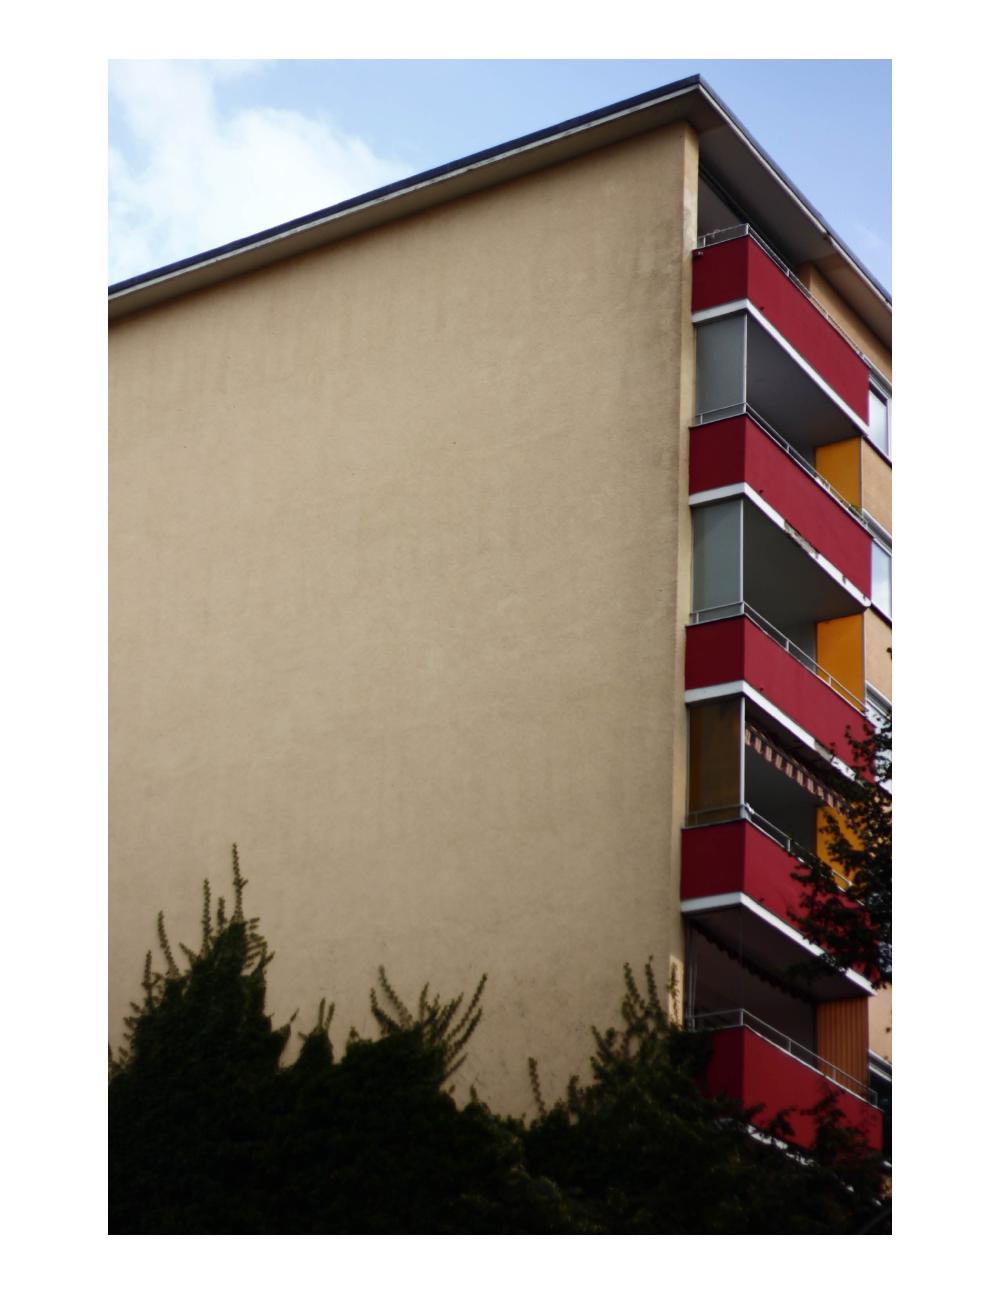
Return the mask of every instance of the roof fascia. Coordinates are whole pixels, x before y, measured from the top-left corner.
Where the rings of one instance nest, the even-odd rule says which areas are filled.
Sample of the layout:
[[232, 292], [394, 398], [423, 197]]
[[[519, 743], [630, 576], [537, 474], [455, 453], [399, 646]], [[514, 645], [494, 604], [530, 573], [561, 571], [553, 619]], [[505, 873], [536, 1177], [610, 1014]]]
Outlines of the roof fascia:
[[109, 319], [115, 319], [375, 227], [562, 162], [651, 129], [686, 119], [699, 134], [722, 127], [729, 129], [748, 152], [765, 183], [778, 184], [863, 288], [869, 309], [861, 311], [883, 336], [891, 325], [890, 296], [856, 258], [702, 78], [696, 75], [405, 179], [313, 213], [112, 285], [109, 289]]

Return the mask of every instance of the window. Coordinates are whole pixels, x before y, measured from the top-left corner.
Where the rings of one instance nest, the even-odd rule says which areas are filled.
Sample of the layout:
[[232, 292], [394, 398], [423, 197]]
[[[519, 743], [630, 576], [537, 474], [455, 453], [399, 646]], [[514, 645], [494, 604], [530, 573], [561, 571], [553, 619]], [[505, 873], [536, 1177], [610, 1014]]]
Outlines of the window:
[[872, 588], [871, 597], [873, 605], [889, 619], [892, 619], [892, 560], [891, 549], [873, 538], [872, 547]]
[[869, 416], [868, 420], [869, 436], [878, 449], [888, 457], [890, 453], [890, 400], [888, 394], [875, 385], [871, 385], [869, 391]]
[[744, 314], [723, 317], [698, 326], [696, 357], [696, 414], [701, 418], [725, 416], [741, 409], [746, 399], [746, 384], [747, 322]]
[[693, 541], [693, 611], [700, 613], [699, 620], [719, 618], [734, 614], [742, 600], [742, 500], [735, 499], [696, 508], [692, 511]]

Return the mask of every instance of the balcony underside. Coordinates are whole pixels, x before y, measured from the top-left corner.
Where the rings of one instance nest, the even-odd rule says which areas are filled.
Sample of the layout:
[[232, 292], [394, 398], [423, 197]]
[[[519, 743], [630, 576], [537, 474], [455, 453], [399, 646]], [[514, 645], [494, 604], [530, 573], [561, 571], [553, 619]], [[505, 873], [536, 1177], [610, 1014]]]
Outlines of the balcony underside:
[[743, 891], [735, 890], [682, 899], [681, 912], [684, 919], [751, 970], [818, 1003], [872, 995], [871, 987], [865, 979], [853, 971], [844, 972], [826, 967], [817, 947], [804, 939], [787, 920], [782, 920]]
[[[799, 933], [805, 891], [794, 875], [799, 859], [752, 821], [740, 820], [686, 828], [682, 834], [681, 901], [692, 905], [686, 913], [718, 941], [731, 948], [734, 930], [738, 941], [749, 936], [760, 957], [769, 956], [765, 965], [779, 974], [785, 967], [817, 962], [816, 954], [803, 947]], [[858, 982], [832, 974], [802, 983], [815, 986], [819, 996], [850, 996], [864, 990]], [[764, 916], [746, 905], [734, 906], [737, 894], [781, 924], [782, 930], [768, 925]], [[844, 906], [856, 906], [845, 896]]]

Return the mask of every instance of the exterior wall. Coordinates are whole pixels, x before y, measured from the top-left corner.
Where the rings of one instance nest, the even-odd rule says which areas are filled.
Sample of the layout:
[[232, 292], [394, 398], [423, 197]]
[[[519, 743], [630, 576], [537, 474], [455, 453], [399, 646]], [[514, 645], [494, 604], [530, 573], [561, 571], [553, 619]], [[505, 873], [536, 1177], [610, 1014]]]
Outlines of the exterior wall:
[[891, 1030], [892, 1008], [892, 988], [888, 985], [877, 992], [869, 1001], [869, 1048], [878, 1055], [891, 1062], [892, 1058], [892, 1034]]
[[890, 465], [865, 441], [862, 447], [861, 461], [862, 483], [862, 505], [872, 518], [891, 535], [892, 529], [892, 470]]
[[874, 610], [869, 610], [864, 613], [865, 631], [865, 667], [866, 681], [881, 692], [888, 700], [892, 700], [892, 630], [888, 623]]
[[537, 1055], [548, 1094], [587, 1068], [591, 1025], [616, 1024], [624, 963], [653, 955], [663, 978], [683, 946], [679, 912], [680, 836], [685, 790], [684, 625], [690, 600], [687, 428], [694, 414], [694, 338], [689, 312], [697, 195], [697, 140], [677, 124], [119, 321], [111, 331], [111, 1017], [113, 1038], [136, 990], [159, 907], [175, 940], [196, 938], [203, 875], [225, 890], [230, 841], [238, 840], [249, 885], [245, 901], [274, 949], [269, 1005], [277, 1021], [333, 997], [337, 1042], [352, 1024], [369, 1031], [367, 996], [381, 962], [400, 994], [414, 1000], [425, 981], [445, 995], [469, 990], [486, 970], [485, 1016], [458, 1078], [500, 1111], [530, 1108], [526, 1058]]
[[[842, 445], [826, 446], [816, 452], [816, 468], [852, 502], [863, 507], [874, 520], [892, 534], [892, 467], [861, 437], [858, 441], [841, 442], [843, 446], [855, 446], [845, 480], [852, 482], [860, 474], [859, 497], [850, 495], [834, 474], [844, 463], [833, 461]], [[887, 380], [892, 380], [891, 353], [844, 302], [815, 265], [803, 265], [796, 269], [797, 276]], [[891, 647], [891, 629], [874, 611], [865, 614], [866, 679], [891, 700], [891, 657], [886, 649]], [[868, 1003], [869, 1046], [873, 1051], [891, 1062], [891, 987], [879, 991]], [[860, 450], [860, 473], [857, 463], [857, 446]], [[822, 846], [818, 852], [825, 856]]]
[[806, 263], [796, 268], [796, 275], [809, 292], [888, 381], [892, 380], [891, 353], [887, 348], [839, 295], [836, 290], [815, 264]]

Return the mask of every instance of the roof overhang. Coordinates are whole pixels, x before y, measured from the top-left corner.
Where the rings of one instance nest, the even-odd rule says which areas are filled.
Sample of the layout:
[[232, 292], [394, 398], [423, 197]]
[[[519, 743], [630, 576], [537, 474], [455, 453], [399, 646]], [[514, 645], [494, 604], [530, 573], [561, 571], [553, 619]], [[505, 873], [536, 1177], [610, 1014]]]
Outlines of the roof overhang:
[[117, 318], [427, 209], [558, 164], [656, 128], [686, 120], [699, 135], [702, 162], [795, 262], [822, 261], [822, 270], [845, 299], [886, 344], [891, 344], [891, 303], [887, 293], [851, 253], [700, 77], [694, 76], [620, 102], [202, 253], [112, 285], [109, 289], [109, 318]]

